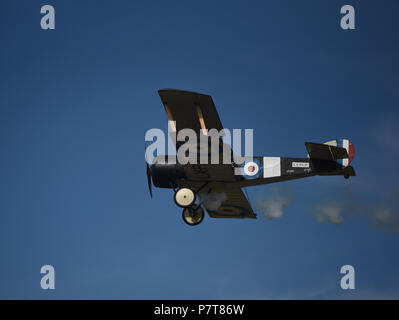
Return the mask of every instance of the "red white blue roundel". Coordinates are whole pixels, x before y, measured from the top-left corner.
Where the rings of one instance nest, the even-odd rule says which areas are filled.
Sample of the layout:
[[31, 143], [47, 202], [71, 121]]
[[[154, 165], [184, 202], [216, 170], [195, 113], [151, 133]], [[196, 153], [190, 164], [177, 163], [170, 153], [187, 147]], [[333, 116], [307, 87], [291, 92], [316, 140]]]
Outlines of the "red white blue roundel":
[[260, 162], [258, 160], [254, 159], [253, 161], [244, 162], [242, 170], [242, 175], [247, 179], [253, 179], [258, 178], [262, 170]]

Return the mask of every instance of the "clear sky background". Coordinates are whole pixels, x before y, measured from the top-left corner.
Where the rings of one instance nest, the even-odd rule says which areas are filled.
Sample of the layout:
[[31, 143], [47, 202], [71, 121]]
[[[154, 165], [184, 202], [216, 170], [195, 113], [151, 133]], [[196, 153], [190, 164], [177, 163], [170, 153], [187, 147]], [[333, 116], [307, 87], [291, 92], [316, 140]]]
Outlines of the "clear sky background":
[[[114, 1], [4, 0], [0, 5], [0, 298], [47, 299], [59, 298], [164, 299], [252, 299], [399, 298], [398, 161], [399, 43], [398, 1]], [[181, 220], [181, 210], [174, 205], [172, 190], [155, 189], [152, 201], [147, 190], [144, 157], [144, 134], [150, 128], [167, 129], [167, 118], [157, 92], [160, 88], [178, 88], [212, 95], [225, 128], [253, 128], [255, 155], [306, 157], [305, 141], [322, 142], [337, 138], [349, 138], [355, 146], [354, 166], [358, 176], [346, 180], [341, 177], [315, 177], [281, 184], [247, 188], [252, 205], [278, 193], [289, 193], [291, 202], [280, 219], [267, 220], [260, 212], [256, 220], [205, 219], [198, 227], [189, 227]], [[56, 30], [46, 32], [40, 28], [40, 7], [46, 4], [54, 5], [56, 14]], [[340, 28], [340, 7], [345, 4], [352, 4], [356, 11], [356, 30], [345, 31]], [[340, 267], [347, 264], [354, 265], [356, 273], [356, 290], [345, 291], [340, 288]], [[335, 206], [344, 220], [343, 224], [319, 223], [313, 215], [327, 206]], [[46, 263], [55, 266], [56, 290], [40, 289], [40, 267]]]

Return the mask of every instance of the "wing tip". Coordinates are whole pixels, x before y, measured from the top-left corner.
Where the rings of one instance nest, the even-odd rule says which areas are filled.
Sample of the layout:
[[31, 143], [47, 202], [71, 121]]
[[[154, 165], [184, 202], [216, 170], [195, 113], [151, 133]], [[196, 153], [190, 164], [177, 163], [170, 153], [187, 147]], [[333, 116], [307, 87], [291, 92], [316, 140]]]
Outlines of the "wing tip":
[[158, 93], [159, 95], [164, 94], [170, 93], [185, 94], [198, 95], [202, 96], [211, 97], [210, 95], [200, 93], [192, 91], [183, 90], [179, 89], [167, 88], [163, 88], [165, 89], [158, 89]]

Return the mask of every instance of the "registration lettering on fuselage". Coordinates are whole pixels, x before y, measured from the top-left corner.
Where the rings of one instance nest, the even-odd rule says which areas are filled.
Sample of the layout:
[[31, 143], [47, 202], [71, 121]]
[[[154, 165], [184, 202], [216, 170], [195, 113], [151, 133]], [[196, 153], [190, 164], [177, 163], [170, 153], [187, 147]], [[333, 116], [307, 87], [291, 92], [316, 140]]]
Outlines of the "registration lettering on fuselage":
[[292, 162], [292, 167], [295, 168], [309, 168], [309, 162]]

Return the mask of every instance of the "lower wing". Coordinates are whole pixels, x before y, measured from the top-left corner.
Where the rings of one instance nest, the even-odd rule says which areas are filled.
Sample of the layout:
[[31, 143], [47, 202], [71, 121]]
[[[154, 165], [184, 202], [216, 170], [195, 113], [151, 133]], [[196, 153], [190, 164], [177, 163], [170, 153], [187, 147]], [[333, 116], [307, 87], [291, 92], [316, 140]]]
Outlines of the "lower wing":
[[209, 216], [213, 218], [256, 218], [256, 215], [240, 187], [232, 187], [227, 184], [221, 184], [213, 184], [211, 188], [206, 191], [200, 192], [199, 195], [200, 200], [207, 211]]

